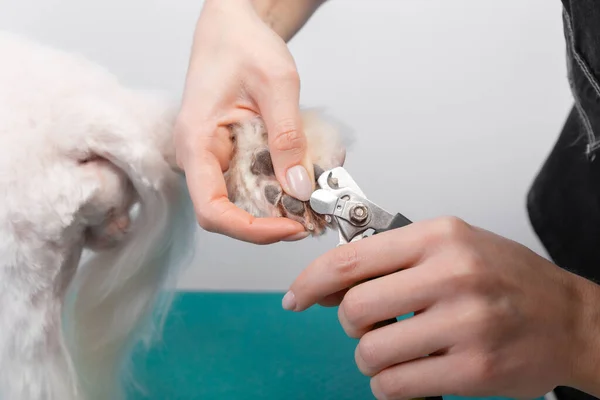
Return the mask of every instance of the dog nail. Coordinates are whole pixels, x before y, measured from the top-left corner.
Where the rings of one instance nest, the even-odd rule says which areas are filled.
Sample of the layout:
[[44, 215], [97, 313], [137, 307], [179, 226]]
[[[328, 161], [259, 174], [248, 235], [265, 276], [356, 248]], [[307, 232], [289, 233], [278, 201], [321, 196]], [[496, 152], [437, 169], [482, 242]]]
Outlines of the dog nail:
[[319, 177], [325, 172], [321, 167], [315, 164], [313, 166], [315, 178], [315, 182], [317, 182]]

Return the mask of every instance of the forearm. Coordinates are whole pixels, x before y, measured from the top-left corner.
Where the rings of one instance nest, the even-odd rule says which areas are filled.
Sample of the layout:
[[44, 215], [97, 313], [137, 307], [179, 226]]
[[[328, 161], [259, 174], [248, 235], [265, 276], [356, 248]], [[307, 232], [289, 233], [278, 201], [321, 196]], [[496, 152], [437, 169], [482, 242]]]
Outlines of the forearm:
[[315, 12], [326, 0], [250, 0], [260, 18], [276, 32], [281, 37], [287, 42], [292, 39], [295, 35], [306, 23]]
[[575, 355], [572, 367], [573, 374], [572, 381], [567, 384], [594, 396], [600, 396], [600, 286], [581, 277], [577, 277], [578, 295], [573, 296], [580, 299], [580, 310], [573, 312], [578, 316], [574, 317], [575, 326], [578, 327], [572, 341]]

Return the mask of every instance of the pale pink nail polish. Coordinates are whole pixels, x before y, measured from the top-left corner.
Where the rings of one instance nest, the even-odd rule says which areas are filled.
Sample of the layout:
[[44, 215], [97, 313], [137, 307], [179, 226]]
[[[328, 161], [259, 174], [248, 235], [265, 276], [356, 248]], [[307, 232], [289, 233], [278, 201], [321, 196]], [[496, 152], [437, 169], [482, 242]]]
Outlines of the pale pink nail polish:
[[292, 291], [288, 291], [285, 295], [282, 300], [282, 307], [286, 310], [294, 310], [296, 307], [296, 302], [294, 293]]
[[290, 195], [302, 201], [308, 201], [312, 193], [313, 187], [309, 177], [308, 173], [302, 165], [298, 165], [291, 168], [287, 171], [286, 177], [289, 184]]

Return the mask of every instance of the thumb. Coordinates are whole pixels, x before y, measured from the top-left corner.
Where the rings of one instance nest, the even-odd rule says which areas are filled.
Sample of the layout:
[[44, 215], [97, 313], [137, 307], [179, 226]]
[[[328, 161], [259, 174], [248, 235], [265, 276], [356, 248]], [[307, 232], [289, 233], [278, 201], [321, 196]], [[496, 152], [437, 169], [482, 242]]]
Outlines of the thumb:
[[302, 201], [308, 201], [315, 187], [314, 180], [314, 172], [308, 151], [307, 140], [303, 130], [302, 121], [299, 105], [299, 86], [293, 79], [284, 84], [276, 85], [276, 90], [272, 90], [265, 98], [266, 101], [259, 105], [261, 115], [265, 123], [268, 134], [268, 142], [275, 174], [283, 189], [287, 194]]

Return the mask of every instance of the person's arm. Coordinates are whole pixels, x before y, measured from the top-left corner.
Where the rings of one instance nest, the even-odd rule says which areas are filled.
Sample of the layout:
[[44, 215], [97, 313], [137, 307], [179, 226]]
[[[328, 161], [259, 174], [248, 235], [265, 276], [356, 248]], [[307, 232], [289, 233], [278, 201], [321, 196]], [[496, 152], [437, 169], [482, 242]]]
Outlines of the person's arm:
[[577, 292], [582, 304], [581, 309], [576, 311], [581, 317], [572, 319], [578, 322], [578, 326], [574, 330], [576, 333], [572, 339], [574, 344], [581, 344], [573, 349], [574, 356], [573, 365], [573, 375], [569, 385], [596, 397], [600, 396], [600, 286], [595, 283], [578, 276], [577, 277]]
[[306, 23], [315, 12], [326, 0], [251, 0], [257, 13], [264, 22], [280, 36], [283, 40], [287, 42], [293, 38], [296, 34]]
[[223, 173], [227, 168], [232, 155], [232, 145], [227, 127], [231, 124], [259, 115], [265, 123], [270, 151], [276, 177], [285, 193], [306, 202], [314, 189], [314, 173], [312, 160], [308, 154], [299, 105], [300, 81], [295, 62], [287, 47], [286, 43], [306, 22], [322, 1], [314, 0], [206, 0], [196, 26], [181, 108], [175, 124], [174, 135], [177, 163], [184, 173], [199, 224], [206, 230], [253, 243], [267, 244], [285, 240], [297, 240], [307, 236], [302, 224], [287, 218], [256, 218], [229, 201]]

